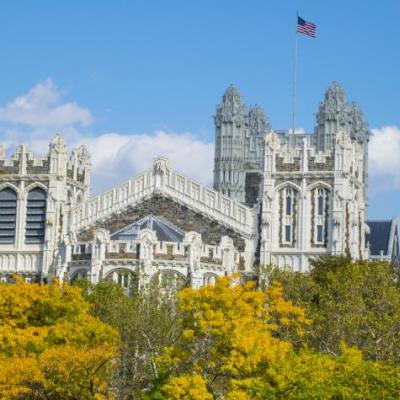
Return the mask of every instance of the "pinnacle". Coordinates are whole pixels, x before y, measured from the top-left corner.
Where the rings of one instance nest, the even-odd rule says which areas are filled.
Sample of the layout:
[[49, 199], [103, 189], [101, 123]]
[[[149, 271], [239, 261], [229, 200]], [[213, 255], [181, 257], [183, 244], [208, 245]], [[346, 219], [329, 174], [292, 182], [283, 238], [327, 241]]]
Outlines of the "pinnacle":
[[264, 118], [262, 119], [266, 119], [266, 116], [262, 108], [257, 104], [251, 108], [249, 113], [251, 117], [252, 116], [258, 117], [257, 116]]
[[223, 97], [223, 102], [233, 101], [238, 101], [242, 102], [242, 97], [238, 89], [232, 83], [227, 89], [224, 94]]
[[325, 94], [325, 100], [328, 100], [334, 98], [336, 101], [345, 102], [345, 94], [339, 83], [337, 81], [333, 81], [332, 83], [327, 90]]

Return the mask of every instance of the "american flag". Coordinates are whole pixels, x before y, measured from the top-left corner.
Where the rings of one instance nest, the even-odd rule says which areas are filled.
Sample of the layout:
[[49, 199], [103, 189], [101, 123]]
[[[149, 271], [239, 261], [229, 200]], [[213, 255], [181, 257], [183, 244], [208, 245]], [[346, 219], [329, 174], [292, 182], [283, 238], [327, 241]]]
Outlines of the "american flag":
[[297, 19], [297, 32], [302, 33], [304, 34], [315, 38], [316, 36], [316, 25], [313, 23], [307, 21], [298, 16]]

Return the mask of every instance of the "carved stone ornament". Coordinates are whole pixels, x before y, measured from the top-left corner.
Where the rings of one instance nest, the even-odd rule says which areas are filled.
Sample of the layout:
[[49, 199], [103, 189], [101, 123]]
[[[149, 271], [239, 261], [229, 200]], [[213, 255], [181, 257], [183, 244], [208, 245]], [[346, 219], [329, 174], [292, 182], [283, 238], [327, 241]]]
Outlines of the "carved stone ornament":
[[267, 226], [271, 225], [271, 215], [268, 214], [268, 215], [263, 216], [262, 220], [262, 224], [263, 226]]
[[63, 137], [62, 136], [57, 134], [53, 139], [50, 144], [50, 151], [53, 152], [60, 154], [62, 153], [66, 153], [67, 148]]
[[242, 96], [236, 87], [232, 85], [230, 85], [224, 94], [223, 99], [221, 104], [217, 106], [216, 114], [214, 118], [215, 119], [215, 123], [219, 128], [223, 122], [234, 122], [238, 125], [244, 123], [246, 117], [247, 111], [246, 107], [243, 102]]
[[91, 159], [90, 154], [86, 148], [85, 146], [81, 145], [77, 148], [72, 150], [72, 156], [71, 158], [76, 160], [81, 166], [85, 166], [90, 165], [90, 161]]
[[160, 174], [164, 173], [165, 174], [170, 168], [169, 164], [169, 160], [165, 157], [158, 157], [154, 159], [153, 166], [153, 170], [155, 174]]
[[221, 238], [220, 247], [223, 248], [227, 248], [232, 249], [234, 248], [234, 244], [232, 239], [228, 236], [224, 236]]
[[350, 136], [346, 131], [342, 130], [338, 132], [336, 136], [336, 143], [342, 147], [343, 149], [347, 149], [351, 148], [351, 140]]
[[271, 131], [271, 127], [267, 121], [266, 115], [263, 111], [260, 106], [256, 105], [250, 110], [249, 115], [249, 126], [251, 134], [258, 136], [262, 136], [266, 133]]
[[280, 144], [277, 134], [273, 132], [271, 132], [267, 134], [265, 138], [265, 144], [266, 148], [268, 148], [272, 151], [273, 151], [279, 148], [279, 144]]
[[110, 233], [108, 230], [104, 229], [99, 229], [94, 232], [94, 238], [96, 241], [103, 242], [108, 242], [110, 239]]
[[185, 234], [184, 240], [184, 244], [192, 245], [197, 246], [202, 246], [202, 238], [200, 233], [194, 231], [190, 231]]
[[90, 163], [90, 158], [91, 160], [90, 154], [85, 146], [81, 145], [77, 148], [77, 157], [80, 163], [84, 165], [86, 165]]

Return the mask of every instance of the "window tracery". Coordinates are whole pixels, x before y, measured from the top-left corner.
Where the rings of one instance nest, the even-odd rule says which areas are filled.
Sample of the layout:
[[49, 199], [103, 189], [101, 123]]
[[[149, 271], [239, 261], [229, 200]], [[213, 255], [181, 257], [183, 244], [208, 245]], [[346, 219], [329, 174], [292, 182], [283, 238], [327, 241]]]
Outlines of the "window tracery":
[[26, 219], [25, 239], [25, 243], [30, 244], [40, 244], [44, 243], [45, 231], [46, 203], [46, 192], [42, 189], [37, 187], [29, 191], [27, 200]]
[[296, 222], [297, 214], [296, 210], [297, 202], [297, 191], [291, 187], [287, 187], [280, 191], [280, 200], [281, 204], [280, 209], [280, 245], [284, 247], [294, 247], [296, 240]]
[[17, 198], [17, 194], [13, 189], [9, 188], [5, 188], [0, 191], [0, 244], [14, 244], [15, 240], [16, 232], [16, 220]]
[[328, 224], [329, 202], [329, 190], [323, 187], [314, 188], [311, 192], [311, 243], [313, 247], [326, 247], [328, 240]]

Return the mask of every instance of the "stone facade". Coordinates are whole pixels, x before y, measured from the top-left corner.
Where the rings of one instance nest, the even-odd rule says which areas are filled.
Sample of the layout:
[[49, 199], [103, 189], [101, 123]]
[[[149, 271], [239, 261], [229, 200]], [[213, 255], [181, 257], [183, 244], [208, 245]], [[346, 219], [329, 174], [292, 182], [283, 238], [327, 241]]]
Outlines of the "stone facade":
[[[378, 234], [368, 236], [367, 211], [367, 169], [369, 132], [358, 107], [348, 102], [338, 84], [334, 83], [328, 90], [317, 114], [317, 123], [314, 134], [290, 134], [284, 131], [273, 131], [262, 109], [258, 105], [248, 110], [238, 90], [232, 86], [228, 88], [215, 114], [215, 142], [214, 191], [173, 169], [164, 157], [156, 158], [148, 170], [94, 197], [90, 197], [90, 155], [83, 145], [68, 154], [62, 136], [57, 136], [52, 140], [48, 153], [38, 159], [22, 145], [9, 157], [0, 147], [0, 280], [9, 280], [16, 272], [31, 280], [45, 280], [54, 275], [61, 279], [73, 280], [85, 277], [94, 282], [104, 279], [114, 279], [127, 289], [157, 282], [163, 285], [168, 282], [177, 287], [184, 282], [196, 287], [213, 282], [218, 277], [238, 271], [245, 276], [254, 274], [254, 264], [272, 264], [306, 272], [311, 258], [326, 254], [347, 255], [355, 259], [373, 258], [375, 249], [384, 245], [373, 243]], [[398, 254], [397, 226], [388, 244], [391, 254]], [[373, 232], [380, 232], [380, 225], [374, 225]]]
[[[250, 152], [251, 145], [246, 139], [252, 131], [249, 114], [240, 94], [234, 87], [229, 87], [216, 111], [216, 140], [215, 149], [214, 188], [225, 192], [228, 196], [255, 207], [259, 218], [259, 260], [261, 264], [273, 264], [299, 271], [307, 271], [310, 259], [324, 254], [348, 255], [355, 259], [368, 258], [365, 237], [368, 229], [366, 221], [367, 214], [368, 152], [369, 132], [360, 110], [354, 103], [348, 102], [342, 89], [335, 81], [327, 91], [317, 114], [317, 123], [314, 134], [290, 134], [285, 131], [273, 131], [268, 123], [257, 125], [263, 127], [253, 136], [261, 140], [252, 140], [261, 150]], [[262, 177], [256, 202], [254, 199], [254, 189], [243, 185], [247, 172], [246, 166], [250, 154], [255, 171]], [[266, 121], [265, 114], [258, 108], [259, 120]], [[261, 164], [255, 154], [261, 153], [263, 157]], [[233, 143], [241, 143], [236, 148]]]

